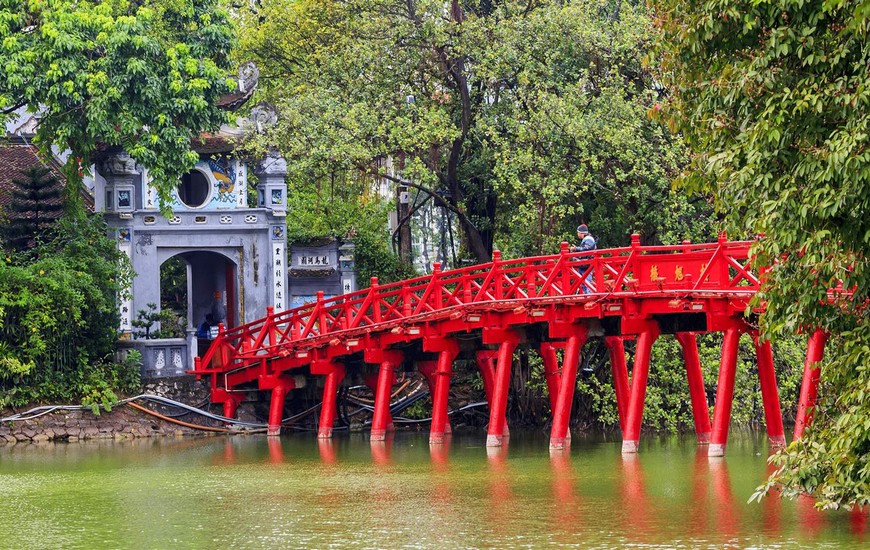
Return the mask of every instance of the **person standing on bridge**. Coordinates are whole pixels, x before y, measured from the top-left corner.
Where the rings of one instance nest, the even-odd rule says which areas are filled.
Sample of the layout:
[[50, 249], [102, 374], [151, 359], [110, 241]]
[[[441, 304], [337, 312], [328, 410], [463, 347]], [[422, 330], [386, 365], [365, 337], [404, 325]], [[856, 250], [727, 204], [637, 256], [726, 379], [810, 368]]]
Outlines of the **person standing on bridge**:
[[580, 252], [590, 250], [595, 250], [597, 246], [597, 241], [590, 233], [587, 224], [582, 224], [577, 227], [577, 235], [580, 240], [580, 244], [571, 248], [571, 252]]
[[[580, 240], [580, 244], [571, 248], [571, 252], [579, 252], [595, 250], [597, 247], [597, 241], [590, 233], [586, 224], [582, 224], [577, 227], [577, 235]], [[590, 269], [582, 287], [584, 293], [589, 293], [592, 282], [592, 270]]]

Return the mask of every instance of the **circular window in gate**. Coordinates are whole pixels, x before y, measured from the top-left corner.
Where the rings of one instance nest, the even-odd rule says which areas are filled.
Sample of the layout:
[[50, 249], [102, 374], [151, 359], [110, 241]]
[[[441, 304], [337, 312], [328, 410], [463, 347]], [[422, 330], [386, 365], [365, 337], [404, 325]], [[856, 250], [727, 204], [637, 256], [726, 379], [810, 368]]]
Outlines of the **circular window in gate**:
[[190, 208], [197, 208], [205, 205], [209, 201], [212, 189], [211, 183], [206, 175], [202, 172], [198, 170], [194, 170], [182, 176], [178, 191], [179, 200], [186, 206]]

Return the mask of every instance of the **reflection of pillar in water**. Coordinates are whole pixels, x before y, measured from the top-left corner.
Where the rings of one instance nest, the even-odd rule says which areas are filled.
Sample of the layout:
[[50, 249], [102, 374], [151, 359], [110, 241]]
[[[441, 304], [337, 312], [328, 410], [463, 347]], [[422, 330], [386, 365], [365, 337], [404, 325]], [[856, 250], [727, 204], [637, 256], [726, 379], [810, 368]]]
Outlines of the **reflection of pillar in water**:
[[717, 526], [717, 532], [727, 537], [735, 536], [739, 530], [739, 520], [735, 505], [735, 501], [731, 487], [730, 477], [725, 459], [721, 457], [709, 457], [709, 463], [710, 473], [713, 485], [714, 507]]
[[332, 465], [337, 463], [333, 439], [318, 438], [318, 448], [321, 462], [326, 465]]
[[[580, 522], [575, 492], [575, 477], [571, 462], [570, 452], [566, 450], [550, 450], [550, 462], [552, 473], [553, 504], [555, 511], [555, 524], [556, 531], [571, 536], [578, 531]], [[575, 544], [576, 540], [572, 539], [561, 541], [565, 544]]]
[[868, 514], [870, 514], [870, 508], [866, 507], [854, 507], [850, 513], [850, 530], [852, 534], [857, 535], [859, 541], [863, 542], [863, 535], [865, 534], [868, 520]]
[[227, 437], [224, 441], [223, 460], [224, 464], [231, 465], [236, 463], [236, 454], [235, 449], [234, 442], [232, 437]]
[[796, 502], [798, 522], [802, 534], [812, 538], [816, 538], [824, 528], [826, 523], [825, 516], [822, 512], [815, 508], [816, 501], [811, 497], [806, 495], [802, 495], [797, 498], [797, 504]]
[[281, 438], [269, 437], [267, 440], [270, 463], [275, 464], [282, 464], [284, 460]]
[[703, 535], [709, 532], [709, 519], [710, 509], [709, 502], [710, 498], [709, 493], [710, 472], [706, 446], [700, 446], [696, 448], [692, 474], [692, 499], [693, 505], [688, 512], [688, 521], [684, 528], [692, 535]]
[[448, 438], [444, 440], [443, 445], [436, 445], [430, 446], [430, 455], [433, 468], [436, 472], [446, 472], [449, 468], [449, 458], [450, 444], [451, 440]]
[[491, 504], [489, 508], [491, 516], [490, 527], [502, 534], [514, 519], [511, 507], [514, 500], [511, 488], [509, 483], [510, 477], [507, 465], [507, 458], [509, 439], [505, 438], [500, 446], [490, 446], [486, 448], [487, 455], [489, 491]]
[[[762, 521], [765, 535], [779, 535], [781, 532], [781, 514], [782, 500], [778, 491], [772, 489], [766, 497], [761, 500], [762, 512]], [[777, 470], [776, 465], [768, 463], [765, 480]]]
[[621, 490], [624, 510], [628, 511], [624, 517], [626, 534], [631, 537], [639, 540], [646, 538], [650, 529], [650, 516], [654, 517], [657, 511], [652, 507], [652, 503], [646, 493], [644, 475], [640, 457], [635, 453], [622, 453], [621, 458], [622, 473], [621, 480]]
[[393, 442], [394, 434], [390, 432], [386, 434], [384, 439], [379, 440], [371, 439], [371, 452], [374, 463], [380, 466], [391, 465], [391, 451]]
[[433, 474], [432, 509], [439, 517], [443, 517], [445, 524], [452, 523], [456, 512], [453, 491], [450, 482], [450, 476], [446, 475], [450, 469], [449, 457], [451, 442], [451, 438], [447, 437], [441, 444], [429, 446]]

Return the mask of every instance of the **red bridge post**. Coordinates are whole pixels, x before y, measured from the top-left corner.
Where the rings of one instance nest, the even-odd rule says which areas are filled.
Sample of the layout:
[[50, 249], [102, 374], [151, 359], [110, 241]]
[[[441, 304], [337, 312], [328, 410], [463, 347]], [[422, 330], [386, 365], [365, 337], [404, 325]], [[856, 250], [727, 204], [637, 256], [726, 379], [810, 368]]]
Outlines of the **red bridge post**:
[[711, 429], [708, 405], [698, 350], [696, 337], [694, 333], [689, 332], [675, 333], [677, 340], [681, 346], [683, 353], [692, 408], [697, 441], [698, 445], [705, 445], [710, 443]]
[[738, 346], [741, 333], [740, 328], [732, 327], [725, 330], [717, 387], [717, 396], [714, 411], [713, 428], [708, 456], [713, 457], [724, 456], [729, 431], [736, 374], [736, 369], [738, 354]]
[[553, 415], [550, 442], [550, 450], [561, 450], [565, 448], [566, 436], [569, 429], [570, 417], [576, 385], [576, 379], [579, 362], [580, 351], [587, 338], [589, 328], [585, 325], [575, 325], [575, 332], [568, 337], [563, 358], [562, 372], [556, 406]]
[[371, 441], [384, 441], [388, 430], [393, 430], [390, 411], [391, 391], [395, 381], [395, 371], [403, 363], [403, 353], [396, 351], [387, 351], [366, 349], [364, 353], [366, 362], [376, 362], [371, 360], [379, 357], [379, 367], [375, 397], [375, 402], [370, 437]]
[[435, 387], [432, 396], [433, 409], [429, 440], [430, 444], [444, 444], [445, 433], [449, 430], [448, 409], [449, 388], [452, 371], [452, 364], [459, 352], [459, 347], [454, 339], [428, 338], [423, 340], [423, 347], [425, 351], [435, 351], [439, 353], [435, 374]]
[[561, 377], [556, 350], [556, 348], [551, 342], [542, 342], [539, 347], [539, 351], [544, 367], [544, 375], [548, 391], [548, 395], [552, 412], [556, 411], [556, 405], [561, 381]]
[[619, 420], [622, 433], [625, 434], [628, 402], [630, 394], [627, 366], [625, 358], [624, 338], [619, 336], [609, 336], [604, 338], [608, 349], [611, 366]]
[[786, 444], [775, 371], [772, 351], [770, 341], [761, 342], [757, 331], [753, 331], [752, 336], [756, 351], [759, 378], [765, 414], [765, 421], [768, 434], [770, 448], [783, 448]]
[[804, 367], [804, 371], [794, 432], [794, 439], [799, 439], [802, 435], [805, 428], [812, 421], [812, 409], [816, 404], [818, 388], [820, 377], [820, 368], [818, 364], [822, 360], [825, 346], [829, 335], [821, 329], [817, 329], [810, 337]]
[[[489, 408], [492, 410], [496, 368], [499, 350], [478, 350], [475, 355], [476, 362], [483, 381], [484, 391]], [[509, 438], [509, 426], [505, 421], [503, 435]]]
[[630, 399], [627, 410], [626, 429], [623, 435], [622, 453], [638, 453], [639, 439], [641, 429], [645, 395], [646, 391], [651, 350], [652, 345], [660, 334], [660, 330], [657, 323], [650, 321], [648, 327], [638, 335], [637, 347], [631, 381], [631, 390]]
[[488, 429], [486, 447], [498, 447], [502, 445], [506, 436], [504, 436], [507, 399], [510, 381], [513, 353], [519, 341], [519, 335], [510, 330], [484, 329], [483, 338], [485, 344], [492, 343], [493, 340], [500, 341], [498, 355], [493, 396], [490, 405], [490, 419]]
[[345, 375], [345, 368], [343, 364], [338, 363], [334, 363], [333, 368], [326, 376], [322, 397], [321, 411], [319, 420], [318, 435], [318, 439], [331, 439], [337, 411], [337, 398], [338, 388]]
[[260, 389], [267, 389], [271, 388], [271, 394], [268, 421], [267, 436], [279, 436], [280, 432], [284, 406], [287, 392], [295, 387], [295, 383], [293, 379], [285, 376], [270, 377], [267, 382], [260, 381]]

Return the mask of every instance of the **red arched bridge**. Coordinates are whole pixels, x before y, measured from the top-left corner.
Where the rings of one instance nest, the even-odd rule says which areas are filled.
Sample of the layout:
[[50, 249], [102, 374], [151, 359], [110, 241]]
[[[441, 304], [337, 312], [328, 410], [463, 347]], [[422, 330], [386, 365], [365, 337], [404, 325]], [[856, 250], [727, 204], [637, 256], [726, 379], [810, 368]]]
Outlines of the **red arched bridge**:
[[[623, 442], [623, 452], [637, 452], [648, 376], [651, 346], [662, 333], [674, 335], [682, 347], [698, 442], [709, 443], [710, 456], [723, 455], [727, 440], [735, 381], [739, 337], [745, 332], [754, 340], [768, 436], [772, 446], [783, 446], [785, 439], [770, 342], [761, 341], [754, 322], [761, 309], [749, 305], [759, 288], [758, 276], [749, 269], [750, 242], [728, 242], [723, 234], [716, 243], [643, 247], [635, 234], [630, 247], [570, 254], [567, 242], [556, 255], [502, 261], [497, 250], [491, 263], [443, 272], [436, 263], [431, 275], [381, 286], [373, 277], [370, 288], [326, 300], [320, 292], [316, 302], [281, 313], [269, 309], [261, 320], [221, 332], [203, 357], [196, 359], [193, 374], [210, 377], [212, 402], [222, 403], [226, 417], [234, 417], [237, 407], [251, 389], [270, 390], [269, 434], [279, 434], [285, 397], [300, 375], [325, 377], [319, 424], [319, 438], [332, 437], [338, 388], [348, 369], [361, 369], [375, 393], [371, 440], [382, 440], [393, 425], [389, 406], [398, 368], [417, 369], [429, 382], [433, 406], [429, 442], [438, 444], [450, 430], [447, 403], [454, 359], [474, 357], [480, 370], [489, 407], [487, 446], [499, 446], [508, 433], [505, 417], [513, 353], [518, 344], [535, 345], [542, 356], [552, 412], [551, 449], [565, 447], [581, 350], [588, 337], [603, 337], [609, 352]], [[699, 358], [696, 333], [724, 332], [712, 426]], [[795, 436], [800, 435], [814, 400], [825, 334], [818, 330], [810, 339]], [[637, 339], [630, 381], [623, 341]]]

